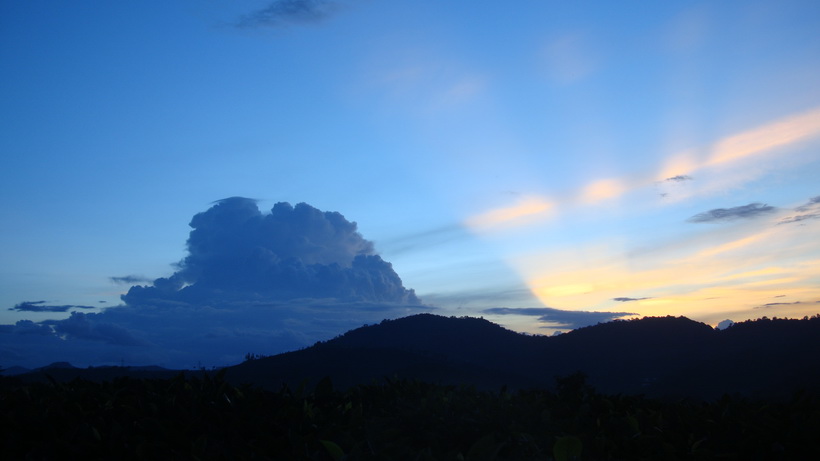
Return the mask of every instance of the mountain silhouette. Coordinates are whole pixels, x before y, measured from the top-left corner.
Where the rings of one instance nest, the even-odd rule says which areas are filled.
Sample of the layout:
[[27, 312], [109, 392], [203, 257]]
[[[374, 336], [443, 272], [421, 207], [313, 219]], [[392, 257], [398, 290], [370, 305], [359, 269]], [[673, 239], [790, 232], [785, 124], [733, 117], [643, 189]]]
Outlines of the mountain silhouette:
[[716, 398], [725, 393], [767, 397], [789, 395], [799, 389], [817, 393], [820, 388], [820, 375], [815, 360], [820, 350], [820, 316], [802, 320], [766, 319], [739, 323], [720, 331], [684, 317], [650, 317], [637, 320], [609, 322], [579, 329], [554, 337], [524, 335], [511, 331], [484, 319], [421, 314], [355, 329], [333, 339], [302, 350], [251, 360], [226, 369], [226, 378], [275, 389], [284, 384], [295, 386], [306, 380], [315, 383], [328, 376], [338, 388], [398, 378], [416, 379], [447, 384], [469, 384], [483, 389], [514, 388], [552, 388], [556, 378], [582, 372], [593, 387], [602, 392], [675, 397]]
[[[235, 384], [247, 384], [277, 391], [284, 385], [295, 388], [304, 384], [313, 385], [328, 377], [336, 388], [343, 388], [395, 379], [413, 379], [432, 383], [473, 386], [481, 390], [555, 388], [556, 379], [583, 374], [587, 383], [600, 392], [608, 394], [642, 394], [652, 397], [714, 399], [726, 394], [766, 398], [789, 398], [798, 390], [820, 396], [820, 368], [815, 364], [820, 352], [820, 315], [800, 320], [769, 318], [737, 323], [723, 330], [716, 330], [705, 324], [682, 317], [649, 317], [626, 321], [620, 320], [577, 329], [555, 337], [520, 334], [481, 318], [440, 316], [431, 314], [420, 314], [361, 327], [304, 349], [266, 357], [250, 354], [244, 363], [224, 368], [225, 378]], [[39, 369], [13, 375], [25, 381], [66, 381], [78, 378], [101, 382], [123, 376], [142, 378], [170, 378], [181, 372], [157, 367], [91, 367], [81, 370], [61, 361]], [[183, 373], [191, 375], [204, 372], [187, 370]]]

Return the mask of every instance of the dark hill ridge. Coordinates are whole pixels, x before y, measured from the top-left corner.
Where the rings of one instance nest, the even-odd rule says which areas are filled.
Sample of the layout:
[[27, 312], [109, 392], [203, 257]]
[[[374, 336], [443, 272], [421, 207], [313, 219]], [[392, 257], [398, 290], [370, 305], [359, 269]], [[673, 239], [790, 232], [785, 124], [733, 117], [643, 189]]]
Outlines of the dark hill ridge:
[[231, 379], [277, 388], [284, 382], [294, 386], [305, 379], [314, 382], [329, 375], [337, 386], [345, 387], [361, 383], [380, 382], [386, 377], [414, 378], [436, 382], [473, 384], [482, 387], [496, 388], [508, 384], [524, 387], [540, 386], [539, 382], [532, 379], [528, 370], [530, 365], [521, 352], [534, 348], [541, 338], [519, 334], [483, 319], [466, 317], [458, 318], [424, 314], [419, 314], [352, 330], [332, 340], [318, 343], [310, 348], [246, 362], [228, 369], [227, 376]]
[[420, 314], [400, 319], [384, 321], [380, 324], [367, 326], [350, 331], [328, 342], [335, 347], [370, 347], [375, 346], [436, 354], [445, 354], [449, 359], [482, 364], [497, 364], [521, 361], [520, 351], [535, 347], [542, 338], [520, 334], [502, 327], [482, 318], [462, 317], [446, 317], [429, 314]]
[[352, 330], [336, 338], [302, 350], [250, 361], [227, 369], [228, 379], [277, 388], [283, 383], [294, 385], [305, 379], [315, 382], [327, 375], [340, 387], [382, 380], [386, 377], [415, 378], [442, 383], [469, 384], [491, 389], [506, 385], [512, 388], [552, 387], [555, 377], [582, 371], [589, 377], [589, 383], [602, 392], [713, 398], [726, 393], [740, 392], [749, 395], [786, 395], [798, 388], [820, 393], [820, 373], [815, 361], [820, 351], [820, 317], [801, 320], [763, 320], [739, 323], [723, 332], [683, 317], [658, 317], [627, 321], [617, 321], [579, 329], [556, 337], [530, 336], [513, 332], [483, 319], [445, 317], [428, 314], [420, 314]]
[[[396, 377], [448, 384], [467, 384], [491, 391], [506, 386], [510, 388], [553, 388], [556, 379], [580, 371], [587, 375], [589, 383], [600, 392], [714, 399], [725, 393], [767, 397], [788, 397], [799, 388], [820, 396], [820, 368], [816, 365], [820, 350], [820, 316], [800, 320], [770, 319], [742, 322], [720, 331], [683, 317], [653, 317], [627, 321], [616, 321], [578, 329], [556, 337], [534, 336], [516, 333], [484, 319], [420, 314], [359, 328], [305, 349], [252, 360], [225, 369], [226, 378], [236, 384], [246, 383], [277, 390], [284, 383], [294, 387], [305, 381], [313, 385], [328, 375], [338, 388], [383, 381]], [[18, 375], [20, 379], [44, 381], [51, 378], [63, 381], [80, 378], [98, 381], [124, 376], [148, 378], [170, 378], [180, 371], [146, 367], [93, 367], [79, 370], [66, 363], [58, 363]]]

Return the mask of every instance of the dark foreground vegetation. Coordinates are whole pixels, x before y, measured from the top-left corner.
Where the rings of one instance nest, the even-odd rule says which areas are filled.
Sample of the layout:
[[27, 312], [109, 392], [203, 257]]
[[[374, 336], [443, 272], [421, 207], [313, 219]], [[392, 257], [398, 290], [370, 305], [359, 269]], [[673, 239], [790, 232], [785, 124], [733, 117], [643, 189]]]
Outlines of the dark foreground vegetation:
[[774, 403], [727, 396], [711, 401], [649, 399], [641, 396], [605, 395], [593, 391], [580, 373], [557, 379], [555, 390], [479, 391], [475, 387], [432, 384], [410, 380], [385, 380], [380, 384], [358, 385], [339, 392], [327, 378], [308, 388], [282, 388], [278, 391], [228, 384], [221, 375], [180, 376], [172, 379], [140, 379], [121, 377], [111, 381], [25, 382], [10, 377], [0, 380], [0, 437], [4, 459], [164, 459], [389, 460], [513, 460], [766, 459], [820, 459], [820, 400], [816, 395], [796, 393], [791, 399]]

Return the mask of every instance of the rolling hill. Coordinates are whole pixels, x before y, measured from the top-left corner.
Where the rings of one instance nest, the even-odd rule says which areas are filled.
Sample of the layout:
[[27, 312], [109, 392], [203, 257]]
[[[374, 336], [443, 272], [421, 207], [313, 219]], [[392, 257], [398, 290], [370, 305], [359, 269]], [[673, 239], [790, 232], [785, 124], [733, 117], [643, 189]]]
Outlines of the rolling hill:
[[786, 396], [799, 389], [817, 393], [820, 388], [820, 372], [814, 361], [820, 351], [820, 317], [800, 320], [768, 319], [740, 323], [721, 331], [683, 317], [653, 317], [629, 321], [617, 321], [583, 328], [555, 337], [532, 336], [516, 333], [483, 319], [446, 317], [429, 314], [421, 314], [355, 329], [333, 339], [302, 350], [251, 360], [226, 369], [226, 379], [277, 389], [284, 383], [294, 387], [305, 380], [314, 383], [327, 375], [338, 388], [378, 382], [388, 378], [406, 378], [448, 384], [468, 384], [482, 389], [552, 387], [556, 378], [580, 371], [587, 375], [589, 384], [602, 392], [682, 397], [714, 398], [728, 392], [752, 396]]

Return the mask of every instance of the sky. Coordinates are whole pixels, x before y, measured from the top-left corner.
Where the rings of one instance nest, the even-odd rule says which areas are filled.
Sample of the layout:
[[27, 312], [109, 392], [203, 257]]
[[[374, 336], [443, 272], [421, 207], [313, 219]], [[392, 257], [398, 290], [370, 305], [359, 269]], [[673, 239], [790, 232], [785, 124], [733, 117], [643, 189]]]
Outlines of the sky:
[[0, 365], [40, 366], [62, 359], [79, 365], [156, 363], [176, 367], [236, 364], [245, 353], [272, 354], [312, 344], [361, 325], [420, 312], [481, 316], [516, 331], [548, 335], [611, 319], [664, 315], [685, 316], [712, 325], [767, 316], [799, 318], [820, 313], [820, 7], [817, 1], [632, 2], [329, 0], [242, 0], [110, 2], [10, 1], [0, 4], [0, 187]]

